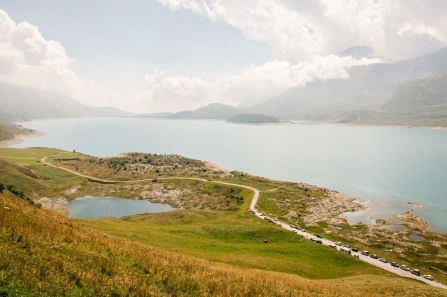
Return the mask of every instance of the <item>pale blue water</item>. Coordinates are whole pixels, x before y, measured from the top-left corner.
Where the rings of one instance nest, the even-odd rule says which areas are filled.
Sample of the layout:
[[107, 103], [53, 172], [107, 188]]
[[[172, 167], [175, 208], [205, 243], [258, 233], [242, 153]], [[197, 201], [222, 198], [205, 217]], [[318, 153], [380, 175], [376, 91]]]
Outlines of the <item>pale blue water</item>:
[[86, 118], [80, 119], [43, 120], [26, 123], [24, 126], [46, 132], [46, 136], [34, 138], [26, 138], [24, 142], [13, 147], [45, 146], [77, 151], [98, 156], [108, 156], [124, 152], [148, 152], [162, 154], [176, 153], [189, 157], [214, 162], [227, 169], [237, 170], [274, 179], [309, 183], [338, 190], [356, 196], [376, 200], [409, 201], [429, 205], [428, 209], [414, 209], [415, 214], [420, 214], [431, 223], [431, 228], [438, 231], [447, 232], [447, 131], [411, 128], [355, 127], [335, 125], [243, 125], [231, 124], [215, 121], [198, 121], [155, 119], [121, 118]]
[[101, 198], [95, 197], [84, 197], [71, 200], [67, 205], [67, 207], [70, 212], [69, 217], [72, 218], [89, 218], [118, 217], [127, 216], [145, 213], [156, 213], [174, 210], [170, 205], [157, 203], [152, 203], [145, 200], [134, 200], [110, 197], [105, 197]]

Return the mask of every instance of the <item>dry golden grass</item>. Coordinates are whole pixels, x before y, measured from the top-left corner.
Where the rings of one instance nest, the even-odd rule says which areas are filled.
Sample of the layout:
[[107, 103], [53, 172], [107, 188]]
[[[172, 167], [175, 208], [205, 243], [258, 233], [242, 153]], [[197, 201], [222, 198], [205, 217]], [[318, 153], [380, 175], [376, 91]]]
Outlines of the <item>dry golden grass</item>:
[[142, 244], [104, 234], [50, 212], [33, 207], [15, 198], [0, 193], [0, 296], [44, 295], [53, 296], [242, 296], [445, 296], [445, 291], [421, 283], [392, 276], [359, 276], [335, 280], [310, 280], [288, 274], [242, 268], [210, 262], [186, 255], [176, 254]]

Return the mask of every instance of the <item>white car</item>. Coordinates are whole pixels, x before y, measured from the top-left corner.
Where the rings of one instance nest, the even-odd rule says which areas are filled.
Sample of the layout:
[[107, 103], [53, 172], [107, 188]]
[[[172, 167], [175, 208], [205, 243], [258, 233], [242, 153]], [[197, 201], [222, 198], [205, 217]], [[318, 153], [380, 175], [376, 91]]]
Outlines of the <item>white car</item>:
[[425, 279], [433, 281], [433, 276], [429, 275], [423, 275], [423, 276]]

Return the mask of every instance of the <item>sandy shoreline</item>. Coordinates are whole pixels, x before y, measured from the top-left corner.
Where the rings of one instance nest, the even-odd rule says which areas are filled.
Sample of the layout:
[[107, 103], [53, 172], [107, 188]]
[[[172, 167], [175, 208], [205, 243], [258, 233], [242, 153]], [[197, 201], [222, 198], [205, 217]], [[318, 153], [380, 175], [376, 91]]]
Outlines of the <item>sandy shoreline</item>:
[[6, 140], [0, 141], [0, 147], [3, 148], [18, 144], [22, 142], [23, 142], [23, 138], [38, 137], [45, 135], [45, 133], [40, 131], [34, 130], [33, 131], [23, 134], [19, 134], [15, 135], [11, 138]]

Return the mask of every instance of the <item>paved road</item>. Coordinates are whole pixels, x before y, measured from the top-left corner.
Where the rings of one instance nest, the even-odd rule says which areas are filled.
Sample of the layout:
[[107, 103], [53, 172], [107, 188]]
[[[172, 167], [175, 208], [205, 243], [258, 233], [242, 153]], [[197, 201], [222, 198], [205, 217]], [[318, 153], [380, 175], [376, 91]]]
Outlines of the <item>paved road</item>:
[[[372, 257], [362, 255], [358, 252], [352, 252], [351, 250], [352, 255], [358, 256], [359, 260], [363, 261], [403, 277], [415, 279], [440, 288], [447, 289], [447, 286], [436, 282], [427, 280], [422, 277], [411, 274], [411, 272], [402, 270], [402, 269], [391, 266], [390, 263], [384, 263], [376, 259], [370, 258]], [[244, 188], [251, 190], [254, 192], [253, 198], [250, 205], [250, 209], [255, 215], [261, 219], [265, 218], [255, 209], [259, 196], [259, 190], [253, 187], [243, 185], [217, 181], [210, 181], [205, 179], [181, 177], [166, 177], [164, 178], [158, 178], [158, 180], [168, 180], [172, 179], [193, 180], [216, 183]], [[130, 183], [152, 181], [152, 179], [147, 179], [128, 181], [109, 180], [88, 176], [66, 168], [54, 165], [46, 161], [47, 157], [43, 157], [41, 162], [52, 167], [60, 169], [81, 177], [101, 182], [112, 183]], [[311, 237], [317, 237], [301, 230], [296, 230], [285, 224], [281, 224], [282, 228], [292, 232], [295, 232], [305, 238], [310, 240]], [[336, 244], [329, 240], [322, 238], [322, 244], [327, 246]]]

